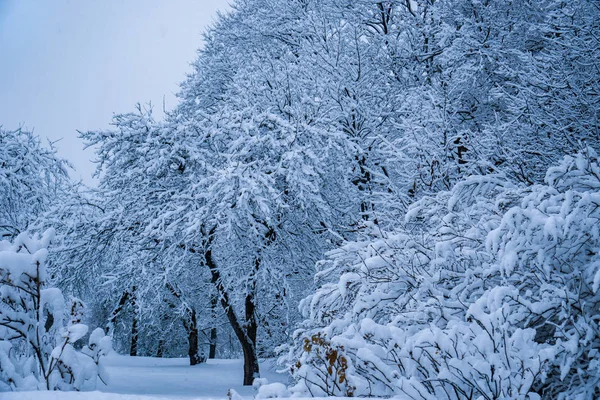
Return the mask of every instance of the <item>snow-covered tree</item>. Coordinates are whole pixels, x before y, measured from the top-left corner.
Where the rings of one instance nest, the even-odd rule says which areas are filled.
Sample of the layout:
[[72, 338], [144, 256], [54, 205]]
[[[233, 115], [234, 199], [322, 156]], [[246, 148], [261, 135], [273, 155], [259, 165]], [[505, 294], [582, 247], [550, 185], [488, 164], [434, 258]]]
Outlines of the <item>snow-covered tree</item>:
[[29, 226], [55, 203], [68, 183], [67, 162], [58, 158], [55, 149], [42, 146], [38, 137], [34, 136], [31, 132], [20, 129], [14, 130], [5, 130], [0, 128], [0, 194], [0, 238], [14, 238], [20, 233], [26, 231]]
[[[548, 167], [585, 145], [598, 148], [598, 8], [592, 0], [499, 2], [462, 0], [416, 1], [327, 0], [315, 1], [240, 0], [207, 31], [192, 72], [181, 86], [180, 104], [161, 121], [155, 121], [150, 110], [139, 107], [136, 112], [116, 115], [111, 130], [82, 133], [84, 140], [98, 148], [100, 186], [94, 211], [82, 213], [78, 225], [69, 224], [70, 211], [63, 207], [67, 231], [64, 257], [100, 270], [105, 279], [96, 297], [108, 330], [131, 342], [130, 354], [137, 354], [137, 344], [161, 353], [166, 339], [161, 333], [177, 319], [189, 345], [190, 360], [198, 359], [198, 336], [204, 327], [216, 335], [217, 318], [227, 319], [245, 355], [245, 385], [258, 375], [257, 357], [286, 341], [299, 318], [295, 305], [312, 290], [313, 263], [320, 258], [316, 292], [302, 307], [310, 316], [305, 337], [297, 339], [292, 355], [303, 358], [295, 373], [313, 393], [389, 395], [403, 390], [435, 396], [518, 396], [535, 389], [556, 358], [539, 340], [539, 329], [504, 312], [512, 289], [493, 276], [502, 245], [492, 250], [486, 238], [528, 192], [554, 185], [543, 181]], [[384, 364], [352, 341], [369, 341], [374, 328], [394, 322], [385, 336]], [[406, 349], [398, 334], [414, 347], [432, 353], [428, 360], [415, 353], [398, 355], [393, 346]], [[480, 374], [470, 360], [477, 360], [476, 342], [492, 364]], [[73, 273], [63, 275], [81, 289], [85, 283]], [[511, 352], [522, 343], [539, 352]], [[445, 344], [430, 342], [431, 337], [447, 337]], [[359, 260], [373, 260], [364, 271]], [[126, 328], [115, 322], [126, 318], [130, 323]], [[91, 207], [76, 199], [80, 211]]]
[[84, 305], [79, 299], [71, 298], [67, 301], [59, 289], [47, 286], [48, 272], [46, 268], [47, 247], [54, 234], [53, 230], [47, 230], [42, 237], [37, 236], [29, 237], [26, 232], [19, 234], [12, 243], [3, 239], [0, 244], [0, 391], [45, 389], [49, 390], [90, 389], [95, 388], [97, 379], [105, 380], [106, 376], [103, 370], [101, 357], [111, 351], [111, 341], [99, 327], [89, 335], [89, 344], [79, 351], [73, 345], [87, 334], [88, 326], [82, 323]]
[[[143, 354], [164, 353], [164, 340], [169, 337], [167, 329], [176, 320], [182, 322], [176, 325], [184, 328], [189, 346], [190, 363], [194, 365], [202, 361], [198, 341], [199, 329], [197, 309], [203, 309], [202, 296], [198, 291], [208, 279], [191, 266], [197, 262], [198, 256], [184, 248], [183, 242], [167, 235], [146, 234], [149, 222], [169, 216], [162, 214], [166, 203], [185, 186], [184, 179], [177, 168], [183, 155], [166, 153], [173, 142], [172, 138], [161, 139], [156, 135], [160, 128], [153, 120], [150, 108], [146, 109], [139, 106], [138, 112], [115, 116], [113, 123], [115, 130], [102, 132], [86, 132], [81, 135], [92, 144], [98, 144], [99, 168], [101, 175], [99, 190], [92, 196], [99, 208], [93, 211], [92, 225], [88, 223], [89, 213], [81, 214], [84, 220], [79, 225], [86, 225], [87, 235], [92, 238], [81, 248], [68, 236], [65, 255], [92, 265], [103, 272], [102, 292], [106, 306], [106, 330], [111, 334], [115, 333], [118, 319], [123, 323], [125, 314], [130, 322], [122, 337], [131, 343], [128, 350], [131, 355], [138, 355], [138, 341], [147, 342]], [[148, 342], [148, 336], [154, 337], [153, 344]], [[163, 179], [173, 186], [165, 186]], [[163, 327], [157, 331], [151, 327]], [[181, 148], [185, 152], [185, 142]]]
[[407, 213], [406, 222], [394, 232], [379, 232], [375, 240], [350, 243], [335, 251], [320, 265], [317, 277], [322, 283], [316, 293], [305, 300], [302, 306], [307, 319], [287, 357], [292, 372], [298, 382], [294, 390], [313, 394], [382, 396], [405, 394], [412, 398], [455, 399], [478, 397], [489, 398], [592, 398], [598, 395], [597, 354], [593, 349], [598, 345], [598, 288], [600, 284], [597, 260], [600, 175], [600, 163], [593, 150], [589, 149], [575, 157], [566, 157], [559, 166], [548, 169], [544, 184], [527, 187], [513, 184], [505, 176], [474, 176], [459, 183], [451, 190], [415, 203]]

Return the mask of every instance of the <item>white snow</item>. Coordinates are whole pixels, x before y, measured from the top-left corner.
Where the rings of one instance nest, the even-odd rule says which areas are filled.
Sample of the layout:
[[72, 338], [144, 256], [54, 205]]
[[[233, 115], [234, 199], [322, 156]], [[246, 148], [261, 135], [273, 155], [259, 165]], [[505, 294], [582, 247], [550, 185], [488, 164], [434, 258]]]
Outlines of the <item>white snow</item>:
[[[253, 398], [256, 389], [242, 386], [243, 369], [242, 360], [211, 360], [192, 367], [187, 358], [171, 358], [131, 357], [112, 354], [104, 358], [104, 365], [109, 375], [108, 387], [98, 382], [98, 391], [92, 392], [17, 392], [0, 394], [2, 400], [125, 400], [174, 399], [207, 398], [226, 399], [228, 391], [232, 388], [244, 398]], [[285, 382], [287, 376], [277, 373], [273, 360], [261, 361], [261, 375], [270, 382]]]
[[86, 335], [88, 331], [88, 326], [84, 324], [75, 324], [70, 326], [69, 326], [63, 336], [66, 338], [68, 337], [69, 343], [74, 343]]
[[290, 393], [285, 385], [279, 382], [275, 382], [277, 383], [267, 384], [262, 386], [258, 389], [258, 393], [255, 399], [266, 399], [273, 398], [290, 397]]
[[[165, 358], [133, 357], [111, 354], [105, 358], [105, 365], [110, 377], [108, 386], [98, 385], [99, 390], [91, 392], [74, 392], [44, 391], [0, 393], [0, 399], [5, 400], [125, 400], [208, 399], [228, 399], [228, 392], [237, 393], [243, 399], [253, 399], [257, 392], [256, 388], [242, 385], [243, 369], [242, 360], [211, 360], [193, 367], [189, 366], [187, 358], [169, 359]], [[277, 373], [274, 360], [263, 360], [260, 364], [261, 376], [271, 383], [268, 387], [281, 389], [270, 394], [283, 394], [283, 383], [287, 382], [287, 375]]]
[[[192, 398], [205, 397], [226, 398], [228, 391], [232, 388], [244, 397], [254, 395], [254, 388], [242, 386], [243, 369], [242, 360], [209, 360], [205, 363], [191, 367], [187, 358], [168, 359], [141, 357], [112, 356], [106, 358], [105, 363], [109, 376], [110, 383], [106, 389], [99, 389], [104, 392], [145, 395], [162, 396], [173, 398]], [[276, 372], [274, 362], [270, 360], [261, 363], [261, 376], [272, 382], [286, 381], [287, 377]]]

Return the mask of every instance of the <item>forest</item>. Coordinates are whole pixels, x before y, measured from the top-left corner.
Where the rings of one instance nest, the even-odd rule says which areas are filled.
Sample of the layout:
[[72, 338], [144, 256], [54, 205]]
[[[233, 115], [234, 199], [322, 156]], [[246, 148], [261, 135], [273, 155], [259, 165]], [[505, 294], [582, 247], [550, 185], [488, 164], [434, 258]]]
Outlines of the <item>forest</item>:
[[[177, 106], [155, 119], [152, 104], [140, 104], [112, 119], [111, 128], [78, 133], [95, 152], [97, 188], [70, 179], [70, 164], [29, 130], [0, 127], [0, 392], [42, 390], [100, 390], [107, 377], [102, 360], [111, 352], [137, 357], [187, 358], [191, 367], [215, 359], [244, 359], [239, 384], [257, 387], [257, 397], [370, 397], [435, 400], [548, 399], [600, 399], [600, 2], [593, 0], [237, 0], [204, 32], [204, 43], [180, 87]], [[259, 360], [275, 359], [286, 377], [284, 384], [262, 382]]]

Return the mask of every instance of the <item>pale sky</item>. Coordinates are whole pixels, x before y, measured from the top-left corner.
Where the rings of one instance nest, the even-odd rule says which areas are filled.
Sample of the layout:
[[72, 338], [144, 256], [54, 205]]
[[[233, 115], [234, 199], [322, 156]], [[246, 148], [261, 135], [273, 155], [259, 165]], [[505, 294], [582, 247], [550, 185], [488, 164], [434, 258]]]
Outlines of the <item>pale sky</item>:
[[229, 0], [0, 0], [0, 124], [5, 129], [14, 129], [21, 126], [31, 129], [43, 139], [60, 140], [57, 144], [60, 155], [73, 163], [77, 170], [70, 175], [89, 184], [95, 184], [90, 177], [96, 167], [89, 161], [95, 157], [92, 150], [84, 151], [76, 130], [94, 130], [107, 128], [114, 113], [134, 111], [134, 104], [152, 102], [157, 113], [162, 110], [164, 96], [167, 110], [175, 105], [178, 85], [191, 70], [189, 64], [195, 59], [196, 51], [202, 44], [202, 31], [215, 20], [217, 10], [227, 11]]

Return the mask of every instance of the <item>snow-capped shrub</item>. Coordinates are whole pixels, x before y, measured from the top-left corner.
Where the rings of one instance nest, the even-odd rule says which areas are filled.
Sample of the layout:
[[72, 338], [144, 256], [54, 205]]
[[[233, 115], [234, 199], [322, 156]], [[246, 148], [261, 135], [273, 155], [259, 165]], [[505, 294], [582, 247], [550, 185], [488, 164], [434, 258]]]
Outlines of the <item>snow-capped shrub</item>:
[[285, 398], [290, 396], [289, 392], [284, 384], [277, 382], [276, 383], [268, 384], [261, 385], [257, 390], [258, 391], [255, 397], [256, 400], [268, 399], [273, 398]]
[[[349, 357], [345, 355], [343, 347], [338, 345], [333, 344], [322, 334], [319, 332], [308, 337], [303, 337], [303, 357], [298, 360], [291, 368], [292, 373], [297, 376], [301, 376], [303, 381], [307, 385], [300, 387], [314, 396], [335, 396], [352, 397], [356, 389], [353, 380], [348, 378], [354, 375], [350, 372], [353, 370]], [[293, 388], [292, 391], [302, 391], [297, 388]]]
[[75, 349], [74, 344], [88, 333], [88, 327], [81, 323], [84, 305], [80, 300], [72, 298], [67, 302], [59, 289], [46, 287], [47, 273], [45, 266], [48, 245], [54, 234], [53, 230], [48, 230], [41, 237], [35, 236], [31, 238], [24, 233], [17, 236], [13, 243], [6, 241], [0, 241], [0, 391], [45, 389], [52, 390], [62, 390], [94, 388], [98, 377], [104, 378], [100, 357], [108, 353], [111, 348], [111, 342], [101, 329], [97, 329], [89, 336], [89, 344], [80, 351]]
[[597, 154], [589, 150], [574, 157], [566, 157], [558, 167], [549, 168], [544, 185], [516, 186], [501, 176], [473, 176], [433, 198], [425, 198], [410, 207], [405, 220], [395, 232], [373, 231], [371, 237], [330, 252], [329, 258], [318, 265], [317, 282], [321, 284], [318, 290], [300, 305], [307, 319], [303, 328], [295, 333], [295, 340], [286, 358], [296, 382], [291, 391], [316, 395], [341, 395], [342, 391], [329, 389], [330, 365], [315, 358], [313, 347], [305, 345], [316, 337], [345, 356], [345, 378], [357, 396], [387, 396], [401, 394], [417, 399], [495, 399], [508, 398], [587, 399], [599, 396], [600, 298], [600, 165]]
[[536, 341], [551, 349], [555, 355], [545, 374], [545, 378], [533, 386], [547, 398], [567, 399], [587, 399], [600, 397], [600, 357], [597, 352], [600, 347], [600, 294], [598, 290], [600, 282], [600, 163], [595, 152], [590, 149], [585, 153], [564, 159], [560, 165], [550, 168], [546, 176], [546, 185], [534, 187], [522, 197], [520, 204], [506, 212], [499, 226], [488, 235], [487, 248], [497, 256], [492, 272], [496, 280], [508, 283], [519, 290], [518, 311], [521, 325], [536, 329]]

